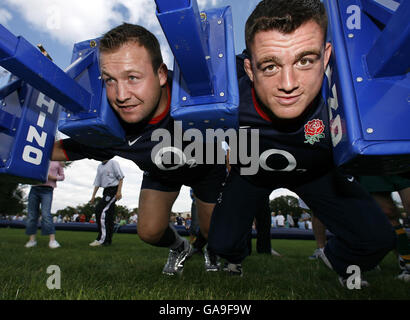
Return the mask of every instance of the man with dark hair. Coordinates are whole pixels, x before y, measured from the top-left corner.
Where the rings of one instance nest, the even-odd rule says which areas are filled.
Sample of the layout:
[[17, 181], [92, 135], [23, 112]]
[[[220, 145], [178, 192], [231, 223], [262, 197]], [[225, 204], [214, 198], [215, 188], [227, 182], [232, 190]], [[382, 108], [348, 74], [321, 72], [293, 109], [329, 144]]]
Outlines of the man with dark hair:
[[[239, 109], [239, 130], [246, 130], [248, 136], [247, 144], [238, 143], [239, 147], [250, 151], [250, 143], [256, 143], [258, 148], [257, 171], [250, 174], [246, 164], [231, 162], [232, 170], [223, 191], [221, 202], [217, 204], [213, 213], [209, 237], [209, 247], [217, 254], [228, 261], [227, 270], [233, 274], [242, 275], [242, 262], [247, 254], [247, 239], [255, 214], [261, 209], [272, 190], [283, 187], [291, 190], [298, 194], [335, 236], [329, 240], [321, 257], [328, 266], [338, 273], [341, 284], [346, 285], [347, 269], [351, 264], [359, 266], [362, 272], [374, 268], [394, 245], [395, 239], [394, 233], [385, 216], [373, 200], [358, 183], [334, 166], [327, 106], [320, 93], [325, 71], [331, 55], [331, 44], [325, 41], [327, 19], [324, 7], [320, 0], [264, 0], [259, 3], [247, 21], [245, 30], [247, 53], [237, 60], [238, 69], [243, 66], [246, 74], [239, 79], [240, 104]], [[258, 140], [252, 133], [255, 128], [259, 130]], [[367, 284], [362, 280], [361, 285]]]
[[[122, 145], [114, 146], [103, 150], [79, 144], [72, 139], [63, 140], [55, 143], [52, 159], [75, 160], [86, 158], [105, 160], [118, 156], [131, 160], [139, 166], [144, 172], [139, 201], [138, 235], [144, 241], [155, 246], [170, 248], [168, 260], [163, 270], [163, 274], [174, 275], [182, 272], [186, 258], [190, 255], [192, 249], [188, 241], [180, 236], [169, 222], [169, 215], [182, 185], [191, 186], [194, 191], [200, 226], [203, 234], [207, 236], [211, 215], [225, 175], [225, 166], [187, 163], [177, 157], [168, 157], [175, 162], [166, 161], [166, 150], [175, 150], [179, 142], [183, 147], [190, 142], [177, 141], [178, 135], [174, 136], [175, 122], [170, 116], [171, 87], [172, 79], [161, 57], [160, 46], [154, 35], [141, 26], [123, 24], [105, 34], [100, 41], [100, 63], [102, 78], [106, 87], [107, 97], [111, 106], [115, 110], [126, 133], [126, 142]], [[159, 143], [152, 138], [157, 129], [170, 134], [169, 147], [157, 150]]]

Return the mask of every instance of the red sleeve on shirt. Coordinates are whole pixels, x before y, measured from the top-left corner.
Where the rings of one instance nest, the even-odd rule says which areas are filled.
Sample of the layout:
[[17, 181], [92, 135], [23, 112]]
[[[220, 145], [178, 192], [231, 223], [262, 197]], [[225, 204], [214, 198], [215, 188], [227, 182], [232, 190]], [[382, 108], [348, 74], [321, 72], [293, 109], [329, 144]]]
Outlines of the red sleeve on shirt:
[[63, 152], [67, 162], [68, 160], [69, 162], [69, 158], [64, 148], [63, 141], [64, 140], [59, 140], [60, 144], [61, 147]]

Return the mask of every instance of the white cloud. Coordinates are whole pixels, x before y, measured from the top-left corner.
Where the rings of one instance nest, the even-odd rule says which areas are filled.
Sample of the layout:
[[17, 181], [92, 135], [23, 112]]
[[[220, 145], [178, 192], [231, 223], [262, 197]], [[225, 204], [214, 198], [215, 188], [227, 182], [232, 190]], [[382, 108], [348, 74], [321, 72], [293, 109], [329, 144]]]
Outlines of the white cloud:
[[118, 11], [113, 10], [115, 0], [91, 0], [87, 1], [77, 0], [66, 1], [52, 0], [38, 0], [34, 1], [18, 0], [6, 0], [4, 1], [17, 10], [31, 26], [40, 31], [48, 33], [52, 38], [56, 39], [61, 43], [66, 44], [71, 46], [73, 43], [77, 42], [98, 36], [110, 27], [110, 23], [121, 21]]
[[270, 200], [274, 199], [278, 197], [285, 196], [292, 196], [296, 198], [299, 198], [299, 196], [295, 193], [285, 188], [280, 188], [271, 192], [270, 196], [269, 197]]
[[[113, 27], [123, 22], [127, 22], [144, 26], [152, 32], [159, 38], [164, 56], [164, 60], [168, 67], [173, 68], [173, 60], [172, 55], [164, 35], [155, 14], [156, 6], [154, 0], [73, 0], [69, 1], [53, 0], [37, 0], [33, 1], [21, 0], [3, 0], [11, 7], [17, 10], [29, 24], [33, 28], [49, 35], [50, 37], [71, 48], [73, 44], [81, 41], [98, 37]], [[198, 5], [201, 10], [217, 6], [220, 0], [199, 0]], [[2, 8], [0, 11], [0, 24], [2, 16], [6, 21], [11, 19], [10, 13]]]
[[197, 0], [198, 6], [200, 10], [206, 10], [208, 8], [218, 7], [221, 0]]
[[7, 26], [8, 21], [12, 19], [12, 14], [8, 11], [2, 8], [0, 8], [0, 24]]

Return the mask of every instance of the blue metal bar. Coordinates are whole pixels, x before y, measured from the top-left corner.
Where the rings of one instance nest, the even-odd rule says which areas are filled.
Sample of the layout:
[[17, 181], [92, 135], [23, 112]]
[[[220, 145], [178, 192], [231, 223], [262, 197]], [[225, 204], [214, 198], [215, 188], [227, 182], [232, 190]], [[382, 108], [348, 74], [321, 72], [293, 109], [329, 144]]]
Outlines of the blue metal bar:
[[[201, 24], [201, 17], [198, 9], [196, 0], [191, 0], [191, 6], [177, 10], [157, 12], [157, 16], [176, 60], [183, 76], [191, 96], [198, 96], [209, 95], [213, 93], [212, 72], [210, 65], [207, 60], [209, 59], [206, 35]], [[157, 6], [161, 8], [170, 8], [169, 0], [156, 0]], [[182, 6], [184, 1], [178, 1], [178, 5]], [[177, 5], [171, 6], [175, 10]]]
[[398, 8], [396, 12], [392, 17], [367, 55], [366, 59], [369, 72], [372, 77], [381, 77], [402, 75], [406, 73], [410, 67], [410, 61], [409, 57], [410, 53], [410, 26], [409, 22], [410, 10], [410, 1], [403, 1]]
[[3, 59], [11, 56], [14, 55], [18, 42], [18, 39], [4, 27], [0, 24], [0, 59]]
[[189, 7], [190, 3], [190, 0], [155, 0], [157, 7], [157, 9], [159, 13], [176, 10], [184, 8]]
[[387, 24], [390, 19], [397, 9], [397, 2], [390, 0], [385, 1], [377, 0], [362, 0], [362, 10], [370, 16], [374, 18], [385, 25]]
[[16, 116], [4, 111], [0, 109], [0, 132], [4, 132], [7, 134], [11, 134], [15, 128], [16, 124]]
[[16, 90], [22, 86], [22, 81], [21, 79], [17, 79], [0, 88], [0, 99], [3, 99]]
[[75, 61], [67, 68], [66, 73], [70, 78], [74, 79], [76, 78], [94, 62], [94, 58], [97, 51], [93, 51], [89, 53], [85, 56], [86, 57], [80, 58]]
[[35, 88], [42, 92], [50, 98], [62, 105], [66, 108], [74, 112], [89, 111], [91, 103], [91, 94], [79, 85], [39, 51], [22, 37], [16, 37], [0, 24], [0, 65], [15, 75], [26, 81]]

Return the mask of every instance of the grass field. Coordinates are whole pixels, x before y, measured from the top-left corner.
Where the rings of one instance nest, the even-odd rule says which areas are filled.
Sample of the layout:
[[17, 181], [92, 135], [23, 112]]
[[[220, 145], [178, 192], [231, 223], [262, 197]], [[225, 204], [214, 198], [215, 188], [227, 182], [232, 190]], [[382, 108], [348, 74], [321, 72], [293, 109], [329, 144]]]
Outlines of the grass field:
[[[410, 299], [410, 283], [405, 283], [395, 279], [398, 273], [398, 268], [394, 254], [390, 253], [381, 264], [381, 271], [371, 271], [364, 276], [372, 286], [361, 290], [350, 290], [343, 288], [338, 284], [336, 275], [320, 262], [307, 259], [315, 247], [314, 241], [272, 240], [273, 247], [285, 256], [278, 258], [254, 253], [243, 262], [244, 274], [243, 278], [230, 276], [223, 272], [205, 273], [203, 265], [203, 257], [196, 255], [186, 262], [183, 276], [171, 277], [162, 275], [161, 271], [168, 255], [168, 249], [152, 247], [144, 243], [134, 234], [115, 234], [112, 246], [92, 248], [87, 244], [95, 239], [95, 233], [85, 232], [57, 231], [57, 239], [63, 247], [53, 250], [48, 248], [48, 237], [38, 236], [38, 246], [30, 249], [23, 248], [27, 238], [22, 229], [8, 229], [0, 229], [0, 300], [183, 300], [280, 300], [323, 299], [341, 300], [370, 299]], [[61, 272], [61, 290], [49, 290], [46, 284], [51, 274], [46, 273], [49, 265], [57, 265]]]

